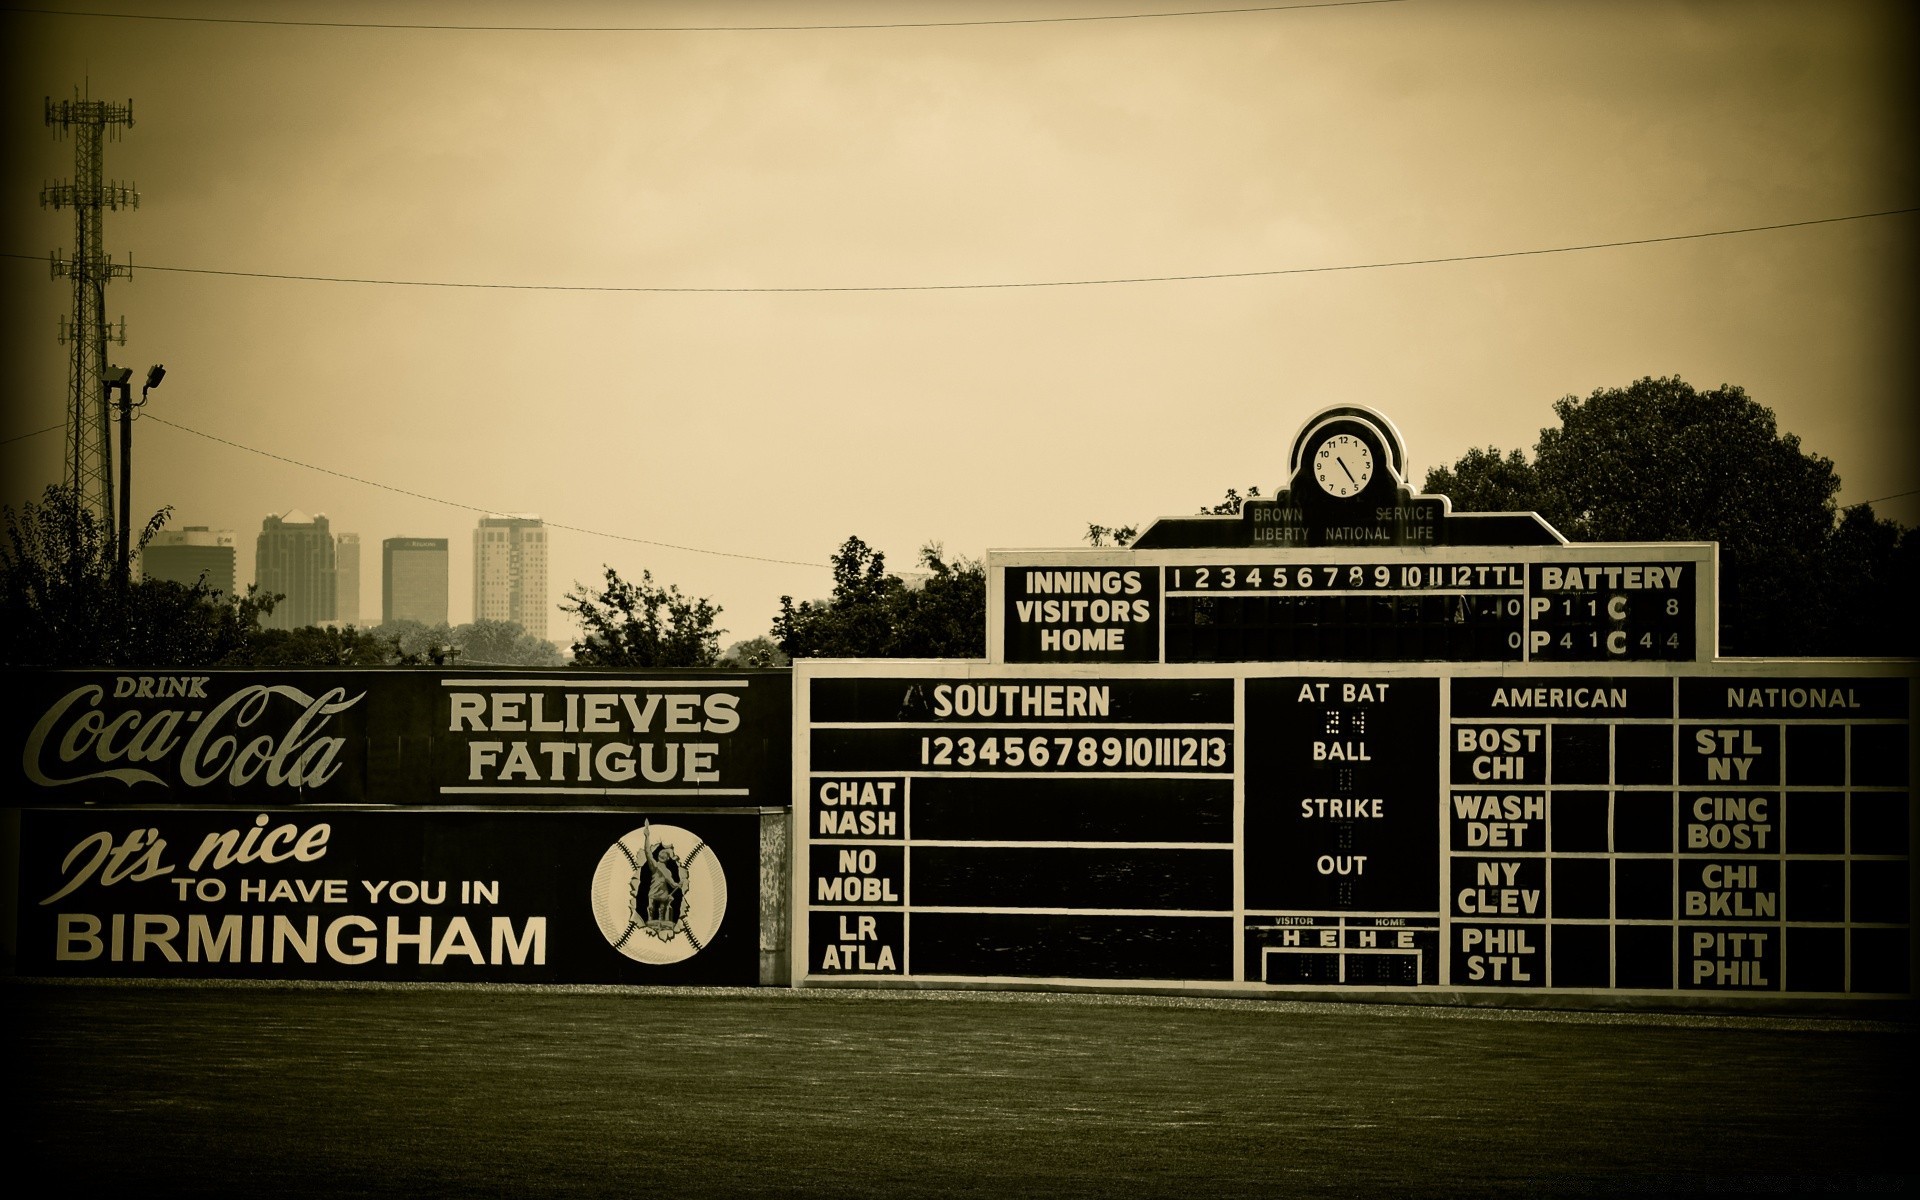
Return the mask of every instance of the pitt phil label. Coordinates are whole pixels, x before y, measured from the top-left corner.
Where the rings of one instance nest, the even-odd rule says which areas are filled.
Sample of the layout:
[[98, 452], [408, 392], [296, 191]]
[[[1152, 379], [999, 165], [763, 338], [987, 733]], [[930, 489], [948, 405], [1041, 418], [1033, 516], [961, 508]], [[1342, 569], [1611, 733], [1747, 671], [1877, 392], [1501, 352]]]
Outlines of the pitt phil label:
[[1160, 571], [1153, 567], [1063, 568], [1022, 566], [1006, 568], [1003, 610], [1003, 660], [1009, 662], [1158, 662], [1161, 612]]

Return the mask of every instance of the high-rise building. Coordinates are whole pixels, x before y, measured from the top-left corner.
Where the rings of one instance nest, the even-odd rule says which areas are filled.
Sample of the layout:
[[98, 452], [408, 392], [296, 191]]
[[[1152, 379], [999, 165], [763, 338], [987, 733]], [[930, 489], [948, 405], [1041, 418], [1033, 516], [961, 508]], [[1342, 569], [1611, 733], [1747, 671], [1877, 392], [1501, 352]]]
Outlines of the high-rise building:
[[495, 514], [481, 519], [473, 535], [474, 620], [517, 621], [530, 636], [545, 639], [547, 635], [547, 546], [545, 529], [539, 516], [530, 514]]
[[144, 578], [170, 580], [191, 586], [203, 578], [208, 587], [230, 598], [234, 595], [236, 572], [235, 536], [231, 530], [213, 530], [205, 526], [187, 526], [179, 530], [163, 530], [155, 534], [141, 552], [141, 571]]
[[448, 620], [449, 572], [448, 539], [408, 538], [386, 538], [382, 543], [382, 621], [413, 620], [429, 625], [445, 624]]
[[340, 533], [335, 539], [336, 573], [336, 620], [346, 625], [358, 625], [360, 621], [360, 536], [356, 533]]
[[296, 509], [281, 515], [267, 515], [257, 542], [255, 574], [260, 593], [284, 596], [262, 623], [268, 627], [290, 629], [334, 620], [336, 596], [335, 545], [325, 514], [311, 517]]

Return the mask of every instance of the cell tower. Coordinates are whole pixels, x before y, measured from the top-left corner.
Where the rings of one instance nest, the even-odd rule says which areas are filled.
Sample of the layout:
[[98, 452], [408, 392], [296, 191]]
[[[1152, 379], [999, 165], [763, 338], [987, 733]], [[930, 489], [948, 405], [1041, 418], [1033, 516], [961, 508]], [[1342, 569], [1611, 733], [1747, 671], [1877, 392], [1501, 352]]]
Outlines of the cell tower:
[[56, 103], [46, 98], [45, 120], [59, 134], [73, 133], [75, 146], [74, 179], [43, 186], [40, 203], [45, 207], [74, 209], [75, 241], [71, 258], [63, 259], [57, 249], [51, 253], [52, 277], [72, 280], [72, 313], [60, 321], [59, 342], [70, 349], [67, 428], [64, 482], [111, 529], [114, 521], [114, 487], [109, 445], [109, 398], [106, 392], [107, 343], [126, 343], [124, 318], [116, 330], [105, 318], [105, 290], [113, 276], [131, 276], [131, 262], [115, 266], [103, 246], [102, 210], [138, 207], [139, 195], [132, 186], [103, 181], [103, 136], [119, 137], [119, 127], [133, 125], [131, 100], [121, 104], [78, 97]]

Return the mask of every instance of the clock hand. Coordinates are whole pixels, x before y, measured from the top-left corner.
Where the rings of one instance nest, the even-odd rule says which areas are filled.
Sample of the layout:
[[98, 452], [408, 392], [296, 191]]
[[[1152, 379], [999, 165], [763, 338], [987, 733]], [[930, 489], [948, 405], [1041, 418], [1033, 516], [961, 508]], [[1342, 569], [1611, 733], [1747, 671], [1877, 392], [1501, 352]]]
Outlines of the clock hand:
[[1350, 481], [1357, 485], [1357, 480], [1352, 473], [1347, 467], [1342, 458], [1336, 456], [1336, 462], [1347, 475]]

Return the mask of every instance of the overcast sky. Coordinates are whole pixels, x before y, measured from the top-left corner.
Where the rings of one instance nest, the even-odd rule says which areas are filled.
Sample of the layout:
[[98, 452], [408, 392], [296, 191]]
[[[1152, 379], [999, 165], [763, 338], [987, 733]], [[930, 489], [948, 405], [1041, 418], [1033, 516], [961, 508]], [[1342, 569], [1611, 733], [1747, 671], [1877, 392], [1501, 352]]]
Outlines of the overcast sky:
[[[1920, 204], [1911, 146], [1913, 23], [1904, 4], [1391, 2], [1200, 15], [908, 27], [899, 23], [1102, 17], [1214, 7], [1138, 0], [405, 4], [66, 3], [162, 17], [523, 26], [894, 26], [740, 30], [402, 29], [0, 12], [11, 58], [0, 84], [5, 147], [0, 313], [9, 342], [5, 438], [62, 422], [66, 363], [54, 337], [70, 291], [48, 277], [47, 252], [72, 247], [72, 216], [37, 206], [41, 183], [72, 177], [73, 145], [44, 126], [43, 96], [133, 100], [136, 125], [107, 147], [106, 176], [139, 185], [140, 209], [106, 216], [106, 246], [137, 269], [109, 289], [108, 315], [127, 319], [121, 365], [167, 364], [135, 446], [135, 507], [237, 532], [244, 583], [263, 515], [299, 507], [363, 538], [362, 614], [379, 617], [378, 541], [399, 535], [450, 539], [452, 620], [471, 618], [470, 534], [480, 510], [537, 512], [553, 523], [768, 562], [555, 530], [551, 598], [609, 564], [716, 600], [730, 641], [766, 631], [781, 594], [824, 596], [829, 553], [857, 533], [904, 570], [927, 540], [956, 553], [1078, 545], [1086, 526], [1191, 512], [1230, 486], [1274, 488], [1301, 419], [1333, 402], [1377, 405], [1406, 435], [1414, 481], [1473, 446], [1532, 447], [1555, 399], [1652, 375], [1741, 385], [1841, 473], [1843, 504], [1915, 490], [1915, 214], [1620, 248], [1373, 269], [1333, 268], [1646, 239], [1881, 212]], [[60, 477], [60, 432], [0, 445], [8, 503]], [[1288, 272], [1238, 278], [939, 290], [812, 291]], [[207, 440], [175, 425], [440, 501], [413, 498]], [[487, 286], [405, 286], [163, 271], [159, 268]], [[1879, 512], [1920, 523], [1920, 494], [1878, 505]]]

